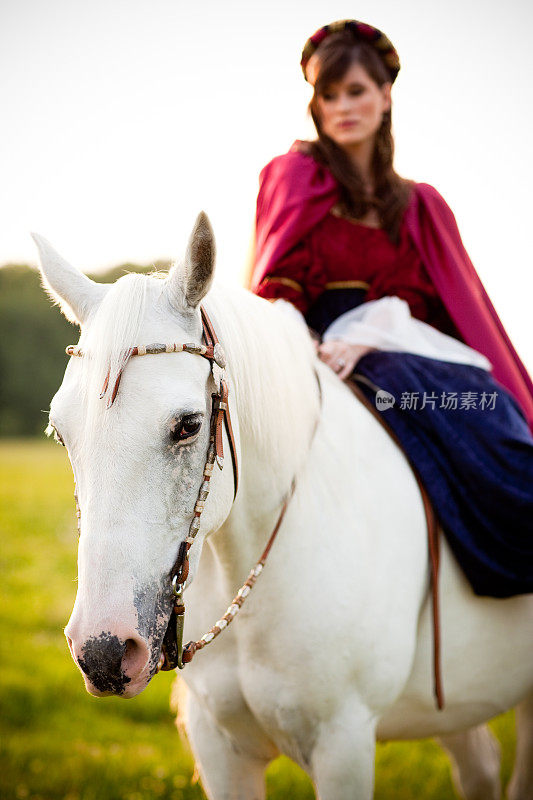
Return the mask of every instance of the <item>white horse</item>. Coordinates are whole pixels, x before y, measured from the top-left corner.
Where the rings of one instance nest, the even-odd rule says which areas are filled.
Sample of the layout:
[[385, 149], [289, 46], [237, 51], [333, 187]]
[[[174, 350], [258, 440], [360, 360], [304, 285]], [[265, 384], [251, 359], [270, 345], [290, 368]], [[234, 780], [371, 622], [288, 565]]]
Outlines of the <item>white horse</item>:
[[99, 395], [107, 372], [113, 382], [127, 347], [158, 342], [201, 342], [200, 301], [204, 303], [227, 355], [230, 402], [240, 467], [240, 487], [234, 500], [231, 460], [222, 471], [215, 468], [200, 530], [190, 552], [191, 569], [186, 588], [186, 639], [198, 639], [218, 619], [262, 552], [295, 476], [297, 487], [263, 573], [235, 622], [185, 668], [186, 726], [207, 795], [214, 800], [264, 798], [264, 767], [283, 752], [310, 774], [321, 800], [369, 800], [373, 794], [375, 741], [437, 736], [455, 758], [457, 783], [467, 800], [495, 800], [500, 797], [498, 748], [483, 722], [519, 703], [518, 756], [508, 796], [513, 800], [533, 799], [533, 597], [494, 600], [475, 596], [444, 543], [440, 578], [445, 709], [436, 711], [432, 690], [432, 643], [426, 526], [420, 491], [404, 456], [372, 416], [329, 369], [317, 362], [305, 328], [246, 290], [211, 288], [215, 245], [207, 218], [200, 214], [190, 240], [184, 264], [164, 276], [127, 275], [111, 286], [96, 284], [63, 260], [38, 236], [45, 287], [67, 315], [80, 324], [83, 358], [72, 358], [51, 405], [50, 423], [69, 450], [81, 512], [78, 592], [66, 633], [69, 647], [91, 694], [132, 697], [143, 690], [156, 672], [172, 603], [168, 577], [180, 543], [186, 538], [204, 469], [213, 381], [207, 360], [185, 352], [130, 359], [115, 404], [109, 409]]

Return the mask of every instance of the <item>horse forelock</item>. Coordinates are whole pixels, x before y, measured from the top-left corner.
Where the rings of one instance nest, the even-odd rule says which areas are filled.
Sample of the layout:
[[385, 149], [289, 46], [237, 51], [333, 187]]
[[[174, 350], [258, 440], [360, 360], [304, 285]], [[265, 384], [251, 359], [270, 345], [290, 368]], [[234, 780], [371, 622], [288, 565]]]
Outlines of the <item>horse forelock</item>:
[[[84, 355], [82, 359], [80, 390], [85, 411], [84, 420], [84, 440], [87, 445], [92, 441], [97, 427], [114, 422], [113, 413], [106, 406], [116, 380], [125, 362], [126, 354], [130, 348], [140, 343], [139, 336], [145, 314], [148, 283], [158, 279], [132, 273], [124, 276], [111, 286], [86, 326], [82, 330], [79, 345]], [[109, 390], [104, 398], [99, 399], [107, 376]]]

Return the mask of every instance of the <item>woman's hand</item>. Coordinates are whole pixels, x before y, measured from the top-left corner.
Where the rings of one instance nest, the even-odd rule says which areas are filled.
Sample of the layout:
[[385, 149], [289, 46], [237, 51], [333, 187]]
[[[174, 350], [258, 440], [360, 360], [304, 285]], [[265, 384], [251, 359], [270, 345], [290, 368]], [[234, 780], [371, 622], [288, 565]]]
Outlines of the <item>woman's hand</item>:
[[349, 377], [360, 358], [375, 348], [365, 345], [359, 345], [351, 344], [341, 340], [330, 340], [319, 345], [317, 350], [319, 358], [327, 364], [343, 380]]

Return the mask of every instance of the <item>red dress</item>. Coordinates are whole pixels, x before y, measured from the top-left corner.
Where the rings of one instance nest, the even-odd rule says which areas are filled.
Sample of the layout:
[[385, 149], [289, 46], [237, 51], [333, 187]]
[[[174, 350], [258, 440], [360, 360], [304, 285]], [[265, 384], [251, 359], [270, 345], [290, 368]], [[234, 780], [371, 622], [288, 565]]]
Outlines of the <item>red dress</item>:
[[[339, 217], [336, 212], [339, 200], [339, 187], [329, 170], [301, 151], [297, 142], [287, 154], [274, 158], [261, 172], [256, 221], [256, 260], [251, 289], [266, 298], [284, 297], [308, 315], [316, 312], [316, 303], [339, 291], [341, 282], [361, 282], [369, 287], [353, 304], [394, 294], [408, 301], [413, 315], [446, 333], [456, 336], [490, 360], [495, 378], [515, 396], [533, 429], [533, 384], [513, 346], [463, 246], [453, 214], [439, 193], [428, 184], [414, 184], [411, 200], [404, 214], [398, 247], [392, 245], [383, 231], [369, 228]], [[337, 309], [339, 317], [350, 306]]]
[[[324, 305], [323, 293], [335, 293], [328, 305], [330, 310], [328, 324], [341, 313], [359, 303], [378, 299], [385, 296], [396, 296], [408, 302], [413, 316], [456, 338], [461, 338], [403, 225], [398, 246], [391, 242], [384, 230], [357, 223], [341, 216], [335, 205], [302, 241], [275, 263], [255, 288], [256, 293], [268, 299], [282, 298], [290, 301], [307, 317], [312, 327], [318, 304]], [[349, 290], [360, 290], [357, 294]]]

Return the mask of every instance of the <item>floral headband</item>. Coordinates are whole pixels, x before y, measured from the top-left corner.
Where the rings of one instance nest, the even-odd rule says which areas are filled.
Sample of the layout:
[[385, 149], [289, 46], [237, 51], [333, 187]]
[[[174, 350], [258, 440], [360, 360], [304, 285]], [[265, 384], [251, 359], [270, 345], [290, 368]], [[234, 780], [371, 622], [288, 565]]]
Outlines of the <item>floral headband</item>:
[[[320, 44], [330, 35], [348, 30], [353, 34], [355, 40], [366, 42], [375, 48], [385, 65], [390, 75], [392, 84], [394, 82], [400, 69], [399, 57], [394, 47], [386, 35], [378, 29], [365, 23], [355, 20], [339, 20], [331, 23], [317, 30], [307, 41], [302, 52], [301, 65], [305, 79], [312, 84], [317, 71], [313, 69], [313, 63], [309, 69], [310, 61], [317, 62], [313, 57]], [[310, 74], [315, 72], [314, 77]]]

